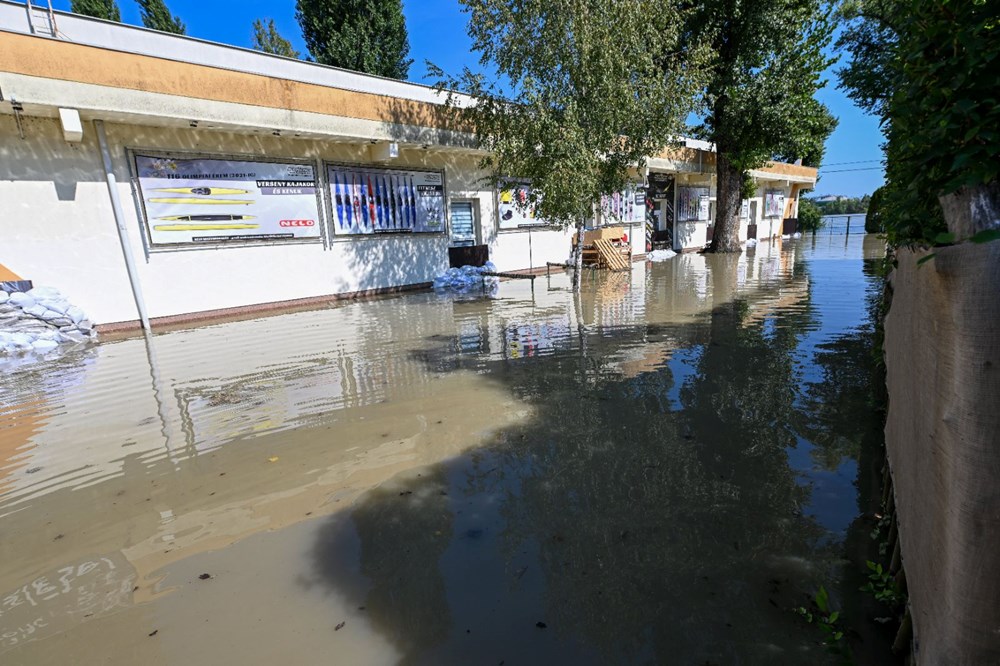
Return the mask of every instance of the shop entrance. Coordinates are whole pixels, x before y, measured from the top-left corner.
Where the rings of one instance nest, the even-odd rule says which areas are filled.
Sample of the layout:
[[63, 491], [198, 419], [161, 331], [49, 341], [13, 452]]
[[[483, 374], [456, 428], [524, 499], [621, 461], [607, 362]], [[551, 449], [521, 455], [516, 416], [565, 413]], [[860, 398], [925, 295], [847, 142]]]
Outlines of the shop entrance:
[[474, 201], [451, 201], [450, 206], [449, 245], [449, 264], [453, 267], [458, 267], [466, 265], [483, 266], [489, 259], [489, 249], [487, 245], [477, 245], [477, 208]]

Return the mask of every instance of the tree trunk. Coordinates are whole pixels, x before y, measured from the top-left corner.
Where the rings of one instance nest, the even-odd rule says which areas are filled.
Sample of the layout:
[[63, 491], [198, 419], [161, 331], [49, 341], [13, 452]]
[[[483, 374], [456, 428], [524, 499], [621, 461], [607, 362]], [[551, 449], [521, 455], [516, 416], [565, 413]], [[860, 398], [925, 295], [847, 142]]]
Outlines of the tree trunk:
[[573, 280], [572, 284], [574, 291], [579, 291], [582, 271], [582, 256], [585, 228], [584, 218], [580, 217], [577, 222], [577, 241], [575, 249], [574, 261], [575, 267], [573, 273]]
[[993, 181], [987, 184], [961, 188], [955, 192], [938, 197], [943, 210], [949, 232], [954, 234], [956, 241], [965, 240], [984, 230], [1000, 229], [1000, 181]]
[[741, 248], [739, 240], [739, 215], [741, 200], [740, 195], [742, 180], [742, 173], [729, 161], [721, 147], [717, 153], [717, 184], [716, 217], [713, 239], [708, 252], [727, 253], [741, 252]]

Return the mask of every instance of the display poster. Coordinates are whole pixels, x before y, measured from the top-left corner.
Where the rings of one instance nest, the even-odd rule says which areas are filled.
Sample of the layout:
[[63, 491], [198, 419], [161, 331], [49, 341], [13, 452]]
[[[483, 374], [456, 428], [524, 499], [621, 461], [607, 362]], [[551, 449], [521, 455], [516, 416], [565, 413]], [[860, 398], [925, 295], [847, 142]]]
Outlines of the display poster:
[[307, 164], [135, 154], [135, 163], [140, 195], [150, 242], [154, 245], [294, 240], [319, 238], [321, 233], [314, 167]]
[[650, 173], [648, 176], [648, 187], [647, 192], [648, 198], [653, 200], [662, 199], [672, 200], [673, 187], [675, 180], [673, 174], [657, 173]]
[[765, 217], [771, 218], [776, 217], [782, 217], [785, 203], [785, 196], [783, 191], [779, 190], [768, 190], [765, 195]]
[[498, 206], [499, 226], [500, 230], [507, 230], [548, 225], [546, 220], [536, 217], [535, 204], [532, 200], [533, 193], [529, 183], [525, 181], [510, 181], [501, 185], [498, 194]]
[[740, 219], [748, 219], [750, 212], [750, 201], [747, 199], [743, 199], [741, 203], [740, 214]]
[[600, 223], [607, 224], [641, 222], [645, 220], [645, 208], [646, 194], [644, 188], [629, 185], [625, 190], [602, 196], [600, 204]]
[[698, 220], [710, 220], [710, 198], [708, 194], [699, 195], [698, 204]]
[[327, 174], [330, 189], [334, 232], [338, 235], [419, 233], [439, 233], [445, 230], [445, 206], [443, 173], [438, 172], [328, 165]]
[[709, 219], [710, 207], [709, 187], [701, 187], [683, 186], [677, 188], [677, 221], [705, 221]]

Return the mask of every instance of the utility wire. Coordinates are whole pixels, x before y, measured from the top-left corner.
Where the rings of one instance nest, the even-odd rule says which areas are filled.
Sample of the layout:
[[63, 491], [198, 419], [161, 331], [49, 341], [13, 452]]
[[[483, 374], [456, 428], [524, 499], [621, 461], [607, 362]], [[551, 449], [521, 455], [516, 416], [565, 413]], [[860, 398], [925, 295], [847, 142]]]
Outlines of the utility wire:
[[823, 174], [839, 173], [846, 172], [850, 172], [867, 171], [876, 170], [883, 171], [885, 167], [868, 167], [870, 168], [865, 168], [845, 169], [841, 170], [825, 171], [821, 170]]
[[855, 164], [876, 163], [880, 163], [884, 160], [863, 160], [861, 161], [853, 161], [836, 163], [832, 163], [821, 165], [820, 169], [821, 168], [829, 166], [838, 166]]

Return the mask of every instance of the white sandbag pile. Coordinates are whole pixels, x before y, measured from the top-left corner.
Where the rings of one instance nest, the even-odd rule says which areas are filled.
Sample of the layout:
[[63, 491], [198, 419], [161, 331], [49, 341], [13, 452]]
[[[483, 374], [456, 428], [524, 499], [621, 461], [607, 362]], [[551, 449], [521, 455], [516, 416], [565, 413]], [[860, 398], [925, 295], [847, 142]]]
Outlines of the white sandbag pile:
[[81, 309], [69, 303], [57, 289], [46, 287], [37, 287], [27, 292], [7, 292], [0, 289], [0, 357], [30, 354], [44, 355], [64, 345], [83, 344], [96, 338], [96, 331]]
[[486, 276], [482, 274], [496, 272], [496, 266], [491, 262], [487, 261], [481, 268], [467, 265], [460, 268], [450, 268], [443, 274], [434, 279], [433, 286], [436, 291], [447, 291], [461, 293], [482, 290], [484, 286], [490, 287], [498, 283], [498, 278], [491, 276]]
[[656, 262], [665, 261], [672, 258], [677, 255], [674, 251], [667, 249], [662, 249], [660, 250], [655, 250], [648, 253], [646, 258], [650, 261]]

